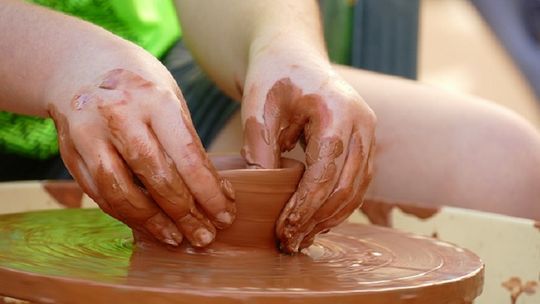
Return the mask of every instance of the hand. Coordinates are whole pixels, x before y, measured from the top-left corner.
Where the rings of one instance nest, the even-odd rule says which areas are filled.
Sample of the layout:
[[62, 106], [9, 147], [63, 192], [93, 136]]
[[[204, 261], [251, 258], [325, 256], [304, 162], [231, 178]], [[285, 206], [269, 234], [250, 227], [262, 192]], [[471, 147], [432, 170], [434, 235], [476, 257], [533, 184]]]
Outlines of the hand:
[[[166, 244], [177, 246], [185, 238], [194, 246], [204, 246], [213, 241], [217, 229], [225, 228], [231, 224], [235, 216], [234, 193], [229, 182], [219, 176], [207, 157], [194, 129], [181, 93], [168, 74], [152, 82], [137, 73], [123, 68], [111, 70], [98, 78], [96, 82], [81, 87], [69, 103], [59, 101], [49, 104], [49, 112], [58, 130], [61, 155], [70, 172], [85, 191], [106, 213], [123, 222], [139, 233], [150, 236]], [[152, 72], [147, 75], [155, 75], [160, 73]]]
[[295, 193], [285, 207], [276, 225], [276, 232], [284, 252], [295, 252], [310, 245], [316, 235], [342, 222], [360, 205], [371, 178], [371, 167], [374, 144], [375, 115], [354, 89], [334, 72], [329, 62], [316, 53], [301, 52], [273, 45], [253, 52], [250, 59], [242, 104], [242, 118], [244, 129], [244, 140], [243, 155], [250, 165], [260, 168], [275, 168], [280, 166], [280, 154], [293, 148], [299, 139], [305, 139], [305, 159], [307, 167]]

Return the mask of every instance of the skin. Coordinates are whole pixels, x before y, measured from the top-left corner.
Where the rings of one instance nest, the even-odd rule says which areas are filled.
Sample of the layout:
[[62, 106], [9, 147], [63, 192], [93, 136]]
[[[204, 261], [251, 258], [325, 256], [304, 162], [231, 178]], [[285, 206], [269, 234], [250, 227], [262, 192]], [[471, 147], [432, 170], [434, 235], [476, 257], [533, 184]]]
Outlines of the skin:
[[[185, 123], [190, 121], [188, 112], [180, 101], [180, 96], [155, 84], [128, 70], [116, 69], [105, 74], [97, 86], [85, 88], [76, 94], [64, 111], [58, 110], [56, 104], [51, 104], [50, 113], [59, 131], [60, 144], [64, 160], [79, 182], [104, 211], [135, 229], [145, 228], [147, 232], [168, 244], [177, 246], [185, 235], [193, 246], [205, 246], [215, 237], [216, 228], [224, 228], [233, 221], [227, 214], [234, 213], [232, 203], [224, 213], [219, 200], [224, 198], [207, 190], [205, 185], [209, 183], [231, 202], [235, 199], [228, 182], [217, 175], [198, 141], [192, 126]], [[170, 114], [155, 116], [150, 109], [157, 104]], [[169, 137], [163, 135], [173, 131], [179, 140], [173, 141]], [[83, 134], [92, 129], [92, 142]], [[194, 197], [203, 204], [197, 206]], [[194, 176], [188, 179], [182, 177], [188, 175]], [[176, 150], [179, 145], [183, 148]]]
[[[230, 186], [218, 176], [209, 162], [195, 133], [181, 94], [170, 75], [157, 60], [136, 46], [87, 23], [18, 1], [8, 0], [0, 6], [1, 25], [14, 29], [3, 37], [0, 49], [13, 57], [4, 57], [1, 67], [2, 86], [10, 88], [0, 96], [2, 108], [15, 112], [53, 117], [59, 131], [62, 157], [75, 178], [104, 211], [121, 220], [137, 231], [147, 233], [168, 244], [176, 245], [185, 237], [194, 246], [204, 246], [212, 241], [218, 229], [227, 227], [234, 219], [233, 195]], [[374, 140], [375, 116], [359, 95], [331, 67], [324, 45], [316, 1], [258, 1], [186, 1], [177, 1], [187, 43], [201, 65], [224, 91], [237, 99], [243, 99], [242, 111], [245, 122], [250, 121], [262, 132], [255, 133], [246, 126], [245, 158], [255, 167], [277, 168], [281, 152], [292, 148], [301, 137], [305, 143], [308, 166], [297, 190], [278, 221], [276, 231], [284, 251], [296, 252], [319, 231], [334, 226], [359, 205], [370, 178], [370, 158]], [[222, 21], [218, 27], [212, 22], [218, 18]]]
[[[477, 204], [492, 198], [503, 211], [511, 200], [522, 215], [527, 213], [537, 195], [538, 169], [538, 136], [526, 124], [483, 106], [466, 106], [467, 98], [457, 98], [418, 86], [385, 80], [356, 71], [350, 72], [330, 64], [324, 45], [316, 1], [254, 0], [177, 1], [186, 42], [199, 63], [223, 91], [242, 102], [242, 122], [245, 132], [243, 154], [254, 167], [279, 167], [279, 154], [294, 147], [297, 141], [305, 143], [308, 167], [297, 190], [278, 221], [276, 231], [284, 251], [293, 252], [309, 245], [315, 236], [342, 222], [361, 202], [366, 191], [397, 200], [441, 202], [470, 202]], [[197, 247], [209, 243], [219, 228], [225, 228], [234, 218], [234, 197], [228, 183], [218, 178], [195, 134], [181, 94], [171, 76], [157, 60], [140, 48], [88, 23], [14, 0], [4, 0], [0, 5], [0, 27], [9, 28], [0, 39], [0, 107], [11, 112], [54, 117], [59, 130], [63, 158], [77, 180], [105, 211], [125, 222], [133, 228], [170, 244], [178, 243], [181, 235]], [[385, 122], [375, 130], [375, 113]], [[373, 186], [368, 189], [374, 159]], [[452, 111], [442, 114], [441, 106]], [[373, 149], [376, 135], [378, 150]]]
[[[305, 147], [304, 157], [307, 167], [298, 187], [283, 211], [276, 225], [276, 233], [283, 251], [293, 253], [310, 245], [315, 235], [337, 225], [347, 218], [361, 203], [371, 177], [371, 164], [375, 140], [374, 136], [376, 120], [374, 113], [355, 90], [336, 73], [329, 61], [324, 44], [317, 4], [313, 1], [274, 1], [271, 6], [265, 1], [235, 1], [225, 4], [219, 1], [177, 1], [181, 22], [186, 32], [185, 40], [201, 65], [223, 90], [232, 96], [242, 100], [242, 121], [244, 136], [242, 154], [251, 166], [257, 168], [278, 168], [281, 154], [294, 148], [299, 140]], [[215, 29], [208, 22], [219, 15], [223, 28]], [[236, 42], [220, 54], [210, 51], [231, 44], [222, 37]], [[205, 11], [205, 19], [196, 18], [198, 11]]]
[[108, 214], [122, 221], [141, 234], [146, 234], [169, 245], [177, 246], [184, 238], [196, 247], [208, 245], [214, 238], [217, 230], [225, 228], [233, 222], [235, 216], [234, 193], [230, 184], [219, 176], [210, 162], [195, 132], [184, 100], [178, 87], [169, 73], [153, 56], [136, 46], [86, 22], [18, 1], [3, 1], [0, 7], [0, 26], [11, 30], [3, 33], [0, 45], [0, 53], [7, 55], [0, 57], [0, 86], [8, 89], [0, 91], [0, 107], [10, 111], [53, 118], [58, 131], [61, 155], [71, 173], [87, 194]]
[[[296, 192], [285, 207], [276, 225], [276, 231], [284, 251], [295, 252], [310, 245], [314, 235], [339, 223], [351, 213], [361, 204], [363, 195], [371, 178], [371, 156], [374, 145], [374, 136], [375, 116], [359, 96], [352, 91], [340, 78], [322, 73], [321, 79], [309, 79], [309, 83], [303, 83], [306, 70], [297, 65], [284, 72], [279, 66], [274, 65], [276, 75], [288, 75], [294, 77], [274, 80], [268, 67], [264, 68], [256, 67], [255, 71], [266, 71], [264, 76], [248, 74], [247, 93], [244, 97], [242, 111], [244, 130], [244, 146], [241, 151], [247, 161], [255, 167], [268, 168], [280, 167], [279, 161], [281, 153], [293, 149], [297, 141], [302, 138], [305, 145], [306, 170]], [[300, 88], [314, 88], [309, 92], [305, 92]], [[269, 83], [274, 84], [269, 88], [263, 86]], [[249, 82], [252, 76], [256, 83]]]
[[[365, 200], [412, 204], [435, 210], [447, 206], [476, 210], [536, 220], [540, 220], [540, 188], [538, 184], [540, 177], [540, 134], [537, 128], [515, 113], [492, 102], [468, 95], [452, 93], [418, 82], [343, 66], [334, 65], [335, 70], [360, 93], [377, 115], [376, 144], [373, 166], [373, 177], [365, 196]], [[242, 123], [240, 115], [236, 115], [217, 137], [209, 151], [236, 151], [242, 147], [242, 138], [238, 139]], [[303, 159], [303, 150], [296, 148], [285, 156]]]

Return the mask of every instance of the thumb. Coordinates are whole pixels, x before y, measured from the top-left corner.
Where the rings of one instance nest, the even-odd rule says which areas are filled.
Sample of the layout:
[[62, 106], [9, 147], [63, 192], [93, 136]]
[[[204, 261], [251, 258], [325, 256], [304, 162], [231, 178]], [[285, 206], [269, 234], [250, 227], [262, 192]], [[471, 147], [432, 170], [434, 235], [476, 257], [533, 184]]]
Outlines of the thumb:
[[249, 90], [252, 91], [245, 96], [242, 102], [243, 147], [241, 151], [241, 154], [251, 168], [260, 168], [271, 169], [280, 167], [281, 150], [278, 143], [277, 134], [279, 115], [265, 115], [265, 99], [255, 95], [253, 90]]

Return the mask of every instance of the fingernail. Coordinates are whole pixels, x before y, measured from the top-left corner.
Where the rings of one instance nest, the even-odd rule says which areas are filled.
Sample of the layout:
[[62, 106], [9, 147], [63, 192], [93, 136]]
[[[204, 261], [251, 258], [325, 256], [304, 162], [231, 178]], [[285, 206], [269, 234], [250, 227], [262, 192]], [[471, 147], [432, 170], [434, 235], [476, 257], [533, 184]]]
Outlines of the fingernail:
[[169, 238], [163, 240], [164, 242], [165, 243], [172, 246], [176, 246], [175, 247], [179, 245], [175, 240], [171, 239], [167, 239]]
[[162, 237], [162, 241], [167, 244], [173, 246], [178, 246], [179, 244], [175, 239], [174, 234], [175, 236], [176, 232], [174, 232], [173, 227], [169, 227], [161, 230]]
[[221, 189], [225, 195], [229, 200], [235, 201], [235, 193], [231, 183], [226, 179], [222, 178], [220, 184]]
[[195, 239], [197, 243], [196, 246], [204, 246], [208, 245], [212, 241], [214, 237], [212, 233], [206, 229], [204, 228], [200, 228], [195, 231], [194, 236]]
[[176, 234], [175, 232], [171, 233], [172, 240], [173, 239], [179, 244], [181, 244], [183, 240], [183, 239], [182, 235], [181, 235], [177, 233]]
[[223, 224], [229, 225], [233, 222], [233, 218], [229, 212], [223, 211], [216, 216], [216, 220]]

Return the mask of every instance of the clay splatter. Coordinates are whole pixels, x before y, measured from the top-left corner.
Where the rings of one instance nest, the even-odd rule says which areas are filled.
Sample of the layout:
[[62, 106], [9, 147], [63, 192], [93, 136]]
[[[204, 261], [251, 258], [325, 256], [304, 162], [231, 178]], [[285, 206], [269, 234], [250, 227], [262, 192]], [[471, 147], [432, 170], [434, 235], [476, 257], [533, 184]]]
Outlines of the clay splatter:
[[397, 208], [407, 214], [412, 215], [420, 219], [427, 219], [433, 216], [439, 212], [439, 208], [425, 207], [416, 205], [412, 203], [398, 202], [387, 201], [375, 199], [366, 199], [360, 209], [360, 211], [366, 215], [371, 223], [377, 225], [388, 227], [392, 227], [392, 223], [390, 215], [393, 208]]
[[535, 281], [530, 281], [524, 282], [518, 277], [511, 277], [500, 285], [510, 292], [511, 300], [511, 304], [516, 304], [519, 297], [524, 294], [528, 295], [532, 295], [536, 293], [537, 288], [539, 284]]
[[82, 203], [83, 192], [79, 186], [75, 182], [71, 181], [44, 181], [43, 184], [44, 189], [59, 203], [66, 207], [71, 208], [80, 208]]

